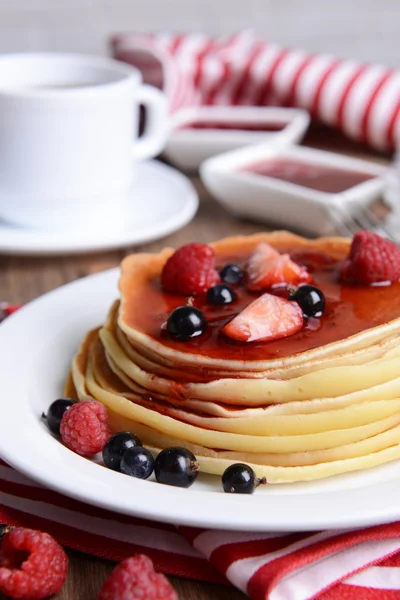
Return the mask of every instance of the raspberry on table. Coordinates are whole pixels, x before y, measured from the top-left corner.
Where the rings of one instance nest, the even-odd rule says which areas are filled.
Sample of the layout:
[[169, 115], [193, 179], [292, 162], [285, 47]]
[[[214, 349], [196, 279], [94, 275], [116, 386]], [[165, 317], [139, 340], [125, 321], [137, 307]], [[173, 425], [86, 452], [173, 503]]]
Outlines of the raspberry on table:
[[343, 281], [353, 283], [369, 284], [383, 282], [396, 282], [400, 281], [400, 249], [395, 243], [376, 234], [370, 231], [361, 231], [356, 234], [353, 239], [349, 255], [342, 266], [341, 273], [341, 277]]
[[102, 451], [109, 438], [108, 416], [105, 406], [101, 403], [94, 400], [75, 403], [69, 410], [65, 412], [61, 421], [60, 430], [62, 439], [66, 446], [78, 454], [88, 457], [94, 456], [97, 453]]
[[189, 296], [206, 291], [214, 285], [220, 282], [220, 277], [215, 268], [215, 254], [213, 249], [207, 245], [195, 243], [191, 243], [181, 247], [168, 259], [163, 268], [161, 276], [161, 281], [163, 289], [169, 292], [178, 293]]
[[147, 556], [138, 554], [121, 562], [117, 566], [106, 580], [99, 594], [98, 600], [178, 600], [177, 593], [164, 575], [155, 572], [152, 561]]
[[65, 581], [68, 568], [68, 559], [62, 547], [49, 534], [25, 528], [15, 528], [6, 533], [2, 540], [0, 552], [0, 591], [13, 599], [32, 600], [47, 598], [59, 592]]

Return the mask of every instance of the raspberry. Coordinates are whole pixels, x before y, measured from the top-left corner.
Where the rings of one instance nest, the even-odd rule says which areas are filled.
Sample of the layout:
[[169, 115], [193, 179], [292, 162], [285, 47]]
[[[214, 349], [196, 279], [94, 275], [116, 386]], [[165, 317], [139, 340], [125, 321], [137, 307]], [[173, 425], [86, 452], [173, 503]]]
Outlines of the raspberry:
[[164, 575], [156, 573], [151, 560], [147, 556], [138, 554], [121, 562], [106, 580], [99, 594], [98, 600], [178, 600], [177, 594]]
[[349, 255], [342, 267], [341, 272], [341, 276], [344, 281], [357, 283], [368, 284], [382, 282], [396, 282], [400, 280], [400, 249], [395, 243], [376, 234], [370, 231], [361, 231], [354, 236]]
[[66, 578], [68, 566], [68, 559], [63, 549], [49, 534], [23, 528], [15, 528], [6, 533], [3, 538], [0, 553], [0, 591], [14, 599], [30, 600], [46, 598], [59, 592]]
[[93, 456], [97, 453], [102, 451], [109, 437], [108, 424], [108, 417], [106, 409], [102, 402], [94, 401], [85, 401], [74, 404], [70, 409], [65, 412], [61, 421], [60, 431], [62, 439], [66, 446], [78, 454], [89, 457]]
[[180, 248], [169, 258], [164, 266], [161, 276], [162, 285], [165, 291], [179, 293], [188, 296], [207, 291], [211, 287], [220, 282], [220, 277], [218, 273], [215, 269], [215, 254], [213, 249], [206, 245], [194, 243], [185, 245]]

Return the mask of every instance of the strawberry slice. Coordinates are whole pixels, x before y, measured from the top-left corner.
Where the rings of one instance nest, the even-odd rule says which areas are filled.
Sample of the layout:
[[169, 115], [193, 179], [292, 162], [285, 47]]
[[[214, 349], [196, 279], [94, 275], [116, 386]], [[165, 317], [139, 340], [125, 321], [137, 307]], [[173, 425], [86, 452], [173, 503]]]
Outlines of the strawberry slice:
[[247, 342], [256, 341], [266, 341], [278, 339], [292, 335], [298, 331], [303, 327], [303, 314], [298, 304], [268, 293], [265, 293], [250, 304], [230, 322], [222, 328], [222, 332], [227, 336], [235, 340]]
[[311, 281], [311, 277], [307, 270], [291, 260], [288, 254], [281, 254], [269, 244], [262, 242], [255, 249], [248, 261], [246, 269], [246, 284], [248, 289], [254, 291], [265, 289], [277, 285], [286, 283], [297, 284]]

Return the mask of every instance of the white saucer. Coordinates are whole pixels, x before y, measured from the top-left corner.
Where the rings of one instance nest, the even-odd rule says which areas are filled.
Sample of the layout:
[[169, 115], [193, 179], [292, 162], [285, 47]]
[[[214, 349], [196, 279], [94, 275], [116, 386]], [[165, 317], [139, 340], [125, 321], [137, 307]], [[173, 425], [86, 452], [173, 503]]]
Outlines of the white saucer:
[[198, 196], [190, 181], [178, 171], [158, 161], [147, 161], [137, 165], [137, 175], [132, 191], [132, 212], [127, 217], [125, 225], [120, 228], [112, 228], [108, 231], [98, 231], [89, 229], [70, 231], [64, 233], [24, 229], [0, 222], [0, 253], [18, 255], [24, 254], [37, 255], [73, 253], [102, 251], [151, 241], [169, 234], [186, 225], [194, 216], [198, 207]]

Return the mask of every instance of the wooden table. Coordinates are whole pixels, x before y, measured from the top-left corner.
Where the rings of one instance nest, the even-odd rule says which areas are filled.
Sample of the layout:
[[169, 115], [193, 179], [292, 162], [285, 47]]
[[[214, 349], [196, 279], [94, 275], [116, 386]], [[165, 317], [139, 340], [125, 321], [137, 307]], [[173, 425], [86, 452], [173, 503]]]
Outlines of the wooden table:
[[[194, 221], [180, 231], [159, 241], [133, 248], [99, 254], [50, 258], [8, 257], [0, 257], [0, 299], [15, 303], [24, 303], [52, 289], [75, 279], [113, 267], [118, 265], [123, 257], [133, 251], [157, 251], [165, 245], [177, 247], [190, 241], [194, 241], [206, 243], [224, 236], [239, 234], [249, 234], [265, 229], [262, 225], [235, 219], [216, 203], [204, 189], [197, 176], [192, 178], [201, 199], [199, 211]], [[56, 600], [95, 600], [102, 583], [112, 568], [112, 564], [103, 560], [91, 558], [75, 552], [69, 552], [70, 560], [70, 570], [68, 580]], [[384, 164], [388, 162], [388, 157], [377, 156], [365, 148], [344, 140], [341, 136], [323, 128], [312, 129], [305, 142], [307, 145], [341, 152], [355, 156], [375, 160]], [[246, 596], [232, 588], [196, 582], [170, 577], [182, 600], [238, 600]]]

